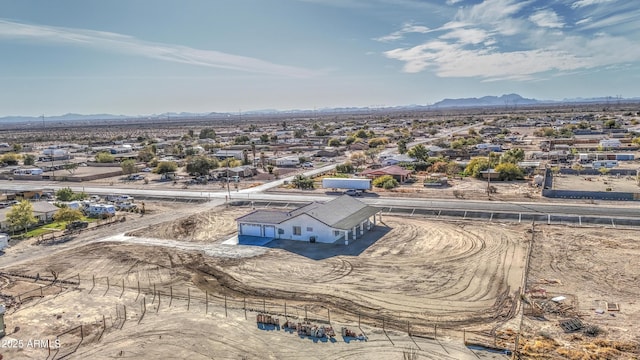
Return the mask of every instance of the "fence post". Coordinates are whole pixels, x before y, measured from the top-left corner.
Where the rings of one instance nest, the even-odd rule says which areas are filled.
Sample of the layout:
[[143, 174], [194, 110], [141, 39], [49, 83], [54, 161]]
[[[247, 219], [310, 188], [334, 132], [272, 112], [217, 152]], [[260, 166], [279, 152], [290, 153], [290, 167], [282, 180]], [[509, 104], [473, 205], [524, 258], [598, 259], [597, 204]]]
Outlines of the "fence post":
[[246, 297], [244, 297], [243, 300], [243, 306], [245, 318], [246, 321], [247, 319], [247, 314], [246, 301]]
[[93, 279], [93, 285], [95, 288], [95, 275], [94, 273], [92, 277]]
[[173, 295], [172, 297], [172, 293], [173, 294], [172, 290], [172, 286], [170, 286], [170, 300], [169, 307], [171, 307]]
[[105, 332], [106, 330], [106, 318], [104, 314], [103, 315], [103, 328]]
[[138, 278], [137, 284], [137, 288], [138, 292], [137, 291], [136, 302], [140, 294], [140, 282]]
[[81, 323], [80, 327], [81, 341], [82, 341], [84, 337], [83, 334], [83, 326]]
[[107, 290], [105, 292], [105, 296], [108, 292], [110, 287], [109, 278], [107, 275]]
[[286, 300], [284, 303], [284, 309], [285, 319], [287, 316], [287, 309]]
[[328, 316], [328, 321], [330, 325], [331, 323], [330, 310], [331, 309], [327, 308]]
[[208, 314], [208, 291], [205, 291], [205, 300], [206, 308], [205, 313]]
[[161, 299], [160, 301], [160, 293], [158, 290], [157, 295], [158, 299], [158, 303], [156, 311], [156, 313], [159, 311]]
[[78, 280], [78, 286], [80, 286], [80, 274], [79, 273], [77, 274]]
[[40, 296], [43, 297], [43, 289], [44, 288], [40, 287]]
[[407, 320], [407, 330], [408, 336], [411, 336], [410, 327], [410, 322], [411, 321]]
[[438, 323], [434, 324], [434, 339], [437, 339], [437, 324]]
[[153, 293], [152, 304], [155, 303], [156, 291], [156, 286], [154, 282], [153, 289]]
[[267, 314], [266, 313], [266, 301], [263, 297], [263, 313]]
[[189, 312], [190, 306], [190, 288], [188, 288], [188, 304], [187, 309]]
[[123, 296], [125, 288], [124, 279], [123, 277], [122, 282], [122, 291], [120, 297], [121, 298]]
[[225, 317], [228, 317], [227, 308], [227, 297], [225, 293], [224, 298], [225, 313]]

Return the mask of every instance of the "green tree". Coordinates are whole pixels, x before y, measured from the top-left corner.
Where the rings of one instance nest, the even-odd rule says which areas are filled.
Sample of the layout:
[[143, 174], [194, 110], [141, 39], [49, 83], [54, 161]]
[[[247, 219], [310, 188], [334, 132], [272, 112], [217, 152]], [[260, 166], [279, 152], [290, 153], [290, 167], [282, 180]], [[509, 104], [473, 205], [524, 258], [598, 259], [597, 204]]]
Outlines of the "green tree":
[[342, 164], [338, 164], [336, 167], [336, 172], [345, 174], [352, 173], [354, 172], [354, 168], [351, 162], [348, 161]]
[[74, 198], [74, 192], [68, 187], [60, 189], [56, 192], [56, 199], [60, 201], [72, 201]]
[[300, 174], [301, 175], [296, 175], [292, 181], [292, 183], [296, 188], [303, 189], [313, 189], [314, 187], [314, 183], [313, 179], [310, 178]]
[[502, 154], [500, 161], [502, 163], [509, 163], [516, 164], [524, 160], [525, 156], [524, 150], [520, 148], [514, 148], [509, 150], [508, 150]]
[[26, 165], [35, 165], [36, 158], [35, 155], [30, 154], [26, 154], [23, 158], [23, 164]]
[[350, 136], [345, 139], [345, 144], [348, 145], [349, 145], [355, 142], [356, 140], [356, 138], [352, 136]]
[[172, 161], [163, 161], [159, 162], [154, 172], [158, 174], [162, 174], [171, 173], [176, 171], [178, 167], [176, 162]]
[[388, 144], [388, 139], [383, 137], [379, 137], [377, 138], [372, 138], [368, 141], [368, 145], [370, 148], [374, 148]]
[[407, 151], [407, 141], [404, 139], [400, 139], [397, 144], [398, 152], [401, 154], [405, 154]]
[[11, 209], [7, 212], [6, 217], [9, 224], [15, 229], [24, 229], [25, 233], [29, 227], [38, 223], [38, 219], [33, 215], [33, 206], [28, 200], [24, 200], [11, 207]]
[[428, 160], [429, 152], [427, 148], [423, 145], [419, 144], [415, 146], [408, 150], [407, 154], [411, 157], [412, 157], [419, 161], [426, 161]]
[[83, 215], [81, 211], [76, 209], [72, 209], [68, 207], [62, 207], [55, 213], [53, 217], [55, 221], [66, 222], [68, 223], [73, 221], [77, 221], [82, 219]]
[[398, 186], [398, 182], [390, 175], [385, 175], [377, 178], [372, 181], [372, 185], [379, 188], [390, 189], [394, 188]]
[[73, 175], [78, 168], [79, 167], [78, 163], [72, 163], [68, 162], [63, 165], [63, 168], [71, 175]]
[[155, 154], [153, 150], [153, 146], [147, 146], [138, 152], [138, 160], [146, 163], [152, 160], [155, 156]]
[[499, 164], [495, 167], [495, 171], [498, 172], [501, 180], [509, 181], [522, 179], [524, 176], [523, 170], [515, 164], [506, 162], [508, 163], [503, 163]]
[[304, 137], [305, 133], [306, 133], [306, 129], [302, 128], [299, 128], [294, 130], [294, 138], [300, 138]]
[[609, 119], [604, 122], [604, 127], [608, 129], [611, 129], [617, 127], [617, 123], [615, 119]]
[[112, 163], [115, 161], [115, 157], [111, 154], [107, 152], [99, 152], [95, 157], [96, 162], [101, 163]]
[[12, 166], [18, 165], [19, 161], [19, 157], [17, 154], [13, 153], [6, 153], [8, 154], [4, 154], [0, 159], [0, 162], [6, 163], [7, 165]]
[[121, 163], [121, 166], [123, 174], [127, 175], [135, 173], [139, 170], [138, 169], [134, 160], [126, 160]]
[[205, 156], [195, 156], [187, 159], [186, 170], [189, 174], [194, 175], [208, 175], [210, 170], [216, 168], [218, 165], [217, 161], [209, 158]]
[[359, 129], [354, 135], [354, 137], [362, 139], [366, 139], [368, 136], [369, 135], [367, 131], [363, 129]]
[[262, 144], [266, 144], [269, 143], [270, 135], [266, 133], [260, 135], [260, 140]]
[[579, 176], [584, 168], [580, 163], [574, 163], [571, 168], [577, 172]]
[[602, 167], [598, 169], [598, 170], [601, 175], [607, 175], [610, 171], [610, 169], [605, 167]]
[[234, 143], [237, 144], [245, 144], [250, 141], [250, 138], [246, 135], [239, 135], [234, 138]]
[[485, 157], [476, 157], [472, 158], [463, 172], [465, 176], [471, 176], [477, 178], [481, 178], [482, 176], [481, 172], [489, 169], [490, 167], [489, 159]]
[[341, 144], [340, 140], [337, 138], [332, 138], [328, 140], [328, 146], [335, 147], [340, 146]]
[[212, 128], [203, 128], [205, 129], [201, 129], [199, 136], [200, 139], [215, 139], [216, 135], [216, 133], [214, 129]]

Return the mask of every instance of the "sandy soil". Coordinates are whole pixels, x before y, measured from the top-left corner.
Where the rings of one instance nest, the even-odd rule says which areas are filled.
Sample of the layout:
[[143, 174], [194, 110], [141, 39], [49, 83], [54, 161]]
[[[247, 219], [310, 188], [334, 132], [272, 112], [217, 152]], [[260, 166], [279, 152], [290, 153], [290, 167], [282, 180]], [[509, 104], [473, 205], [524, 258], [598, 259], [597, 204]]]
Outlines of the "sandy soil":
[[[564, 358], [572, 354], [615, 354], [609, 358], [637, 358], [638, 324], [640, 306], [636, 304], [638, 271], [634, 264], [640, 250], [632, 240], [637, 238], [637, 231], [604, 229], [536, 226], [527, 282], [527, 290], [544, 288], [549, 296], [565, 295], [568, 307], [565, 313], [531, 314], [531, 309], [519, 302], [532, 233], [529, 225], [430, 220], [385, 216], [383, 225], [349, 245], [274, 241], [263, 247], [229, 244], [228, 239], [236, 232], [234, 219], [249, 210], [218, 208], [118, 235], [92, 239], [89, 243], [3, 269], [7, 272], [51, 277], [51, 270], [70, 283], [50, 286], [46, 278], [37, 282], [13, 276], [0, 276], [0, 292], [6, 302], [27, 291], [31, 298], [7, 310], [8, 339], [54, 338], [64, 332], [58, 357], [75, 351], [69, 358], [154, 358], [169, 356], [174, 358], [259, 359], [307, 358], [316, 359], [397, 359], [412, 348], [423, 359], [456, 359], [505, 358], [501, 355], [464, 347], [462, 338], [487, 343], [495, 334], [499, 347], [513, 342], [524, 310], [520, 350], [534, 358]], [[316, 324], [330, 323], [338, 331], [342, 325], [365, 335], [367, 342], [339, 336], [329, 341], [302, 337], [280, 329], [265, 330], [256, 326], [255, 314], [264, 311], [297, 322], [306, 317]], [[593, 339], [581, 333], [564, 334], [557, 321], [578, 316], [586, 324], [598, 325], [605, 333]], [[46, 349], [24, 348], [9, 351], [18, 358], [46, 358]], [[620, 310], [596, 314], [593, 307], [602, 307], [600, 300], [619, 304]], [[122, 320], [126, 305], [127, 321]]]
[[[56, 295], [46, 295], [11, 309], [7, 317], [8, 329], [21, 328], [17, 333], [9, 332], [13, 338], [52, 337], [79, 324], [85, 324], [85, 340], [74, 357], [82, 358], [84, 354], [97, 358], [130, 354], [152, 358], [163, 351], [174, 350], [179, 354], [198, 357], [212, 352], [227, 351], [220, 358], [261, 358], [260, 354], [269, 354], [268, 358], [297, 358], [302, 354], [331, 358], [362, 358], [393, 359], [402, 357], [402, 351], [414, 347], [424, 358], [443, 359], [477, 358], [473, 351], [463, 346], [459, 329], [489, 332], [493, 327], [514, 316], [514, 302], [522, 281], [527, 243], [519, 226], [495, 225], [479, 228], [476, 224], [436, 222], [385, 217], [385, 225], [348, 246], [331, 244], [310, 249], [307, 243], [279, 241], [264, 248], [222, 244], [235, 230], [234, 218], [247, 210], [219, 208], [193, 218], [182, 219], [133, 232], [137, 238], [120, 235], [9, 268], [10, 272], [27, 274], [56, 272], [62, 279], [81, 277], [80, 285], [67, 285], [57, 289]], [[314, 341], [283, 332], [267, 332], [255, 329], [255, 313], [244, 320], [245, 298], [247, 309], [284, 315], [286, 302], [288, 318], [330, 322], [337, 330], [341, 324], [357, 329], [358, 317], [368, 342], [347, 342], [339, 336], [319, 352]], [[175, 317], [167, 315], [174, 309], [161, 307], [159, 314], [147, 315], [138, 326], [143, 297], [153, 301], [154, 288], [165, 303], [172, 292], [174, 305], [182, 304]], [[122, 330], [112, 330], [121, 324], [116, 307], [127, 305], [128, 320]], [[63, 336], [67, 351], [79, 341], [77, 332]], [[214, 313], [220, 318], [226, 295], [231, 320], [211, 319]], [[433, 336], [433, 325], [438, 323], [438, 340], [423, 339], [417, 336]], [[216, 337], [196, 337], [195, 331], [205, 328]], [[98, 341], [103, 314], [107, 330]], [[202, 344], [194, 348], [178, 345], [183, 341]], [[9, 276], [3, 293], [18, 280]], [[183, 311], [187, 297], [191, 297], [190, 312]], [[477, 356], [492, 357], [499, 355], [479, 351]], [[406, 336], [407, 320], [414, 336]], [[209, 311], [205, 317], [205, 299], [209, 300]]]
[[[640, 254], [640, 245], [636, 242], [640, 233], [636, 230], [604, 228], [585, 228], [579, 229], [555, 226], [537, 226], [535, 236], [528, 279], [528, 290], [546, 290], [546, 297], [530, 298], [531, 302], [541, 305], [544, 311], [534, 311], [527, 306], [523, 329], [527, 335], [523, 347], [532, 358], [584, 358], [635, 359], [640, 358], [640, 333], [637, 326], [640, 321], [640, 290], [637, 285], [640, 278], [640, 269], [637, 265], [637, 259]], [[595, 326], [603, 332], [595, 337], [586, 335], [583, 330], [565, 333], [558, 322], [573, 318], [579, 319], [586, 327]], [[549, 299], [556, 296], [563, 296], [567, 299], [557, 304]], [[619, 305], [619, 311], [608, 311], [607, 303]]]
[[579, 176], [575, 175], [559, 175], [553, 177], [553, 188], [557, 190], [599, 191], [604, 191], [608, 188], [615, 192], [639, 192], [640, 188], [635, 177], [626, 176], [598, 175], [583, 175]]

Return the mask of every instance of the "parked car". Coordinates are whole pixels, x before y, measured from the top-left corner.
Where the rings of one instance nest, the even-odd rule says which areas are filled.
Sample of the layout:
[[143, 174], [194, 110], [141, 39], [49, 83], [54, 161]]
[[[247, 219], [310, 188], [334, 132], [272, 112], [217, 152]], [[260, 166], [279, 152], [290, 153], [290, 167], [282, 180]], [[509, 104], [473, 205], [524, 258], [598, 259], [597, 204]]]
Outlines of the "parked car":
[[85, 221], [74, 221], [66, 225], [66, 230], [76, 230], [83, 229], [88, 227], [89, 223]]
[[302, 164], [302, 167], [307, 168], [309, 168], [314, 167], [313, 163], [309, 162], [306, 162]]
[[143, 172], [151, 172], [152, 170], [151, 168], [147, 167], [140, 170]]
[[345, 191], [344, 194], [351, 196], [362, 196], [362, 192], [361, 190], [349, 189]]

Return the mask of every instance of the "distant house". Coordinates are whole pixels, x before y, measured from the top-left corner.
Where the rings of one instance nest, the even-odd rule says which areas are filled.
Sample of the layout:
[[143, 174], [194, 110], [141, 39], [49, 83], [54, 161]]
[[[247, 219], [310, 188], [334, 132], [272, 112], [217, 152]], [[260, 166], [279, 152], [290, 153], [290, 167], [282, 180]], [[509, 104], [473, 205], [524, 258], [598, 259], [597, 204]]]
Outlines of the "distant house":
[[408, 170], [396, 165], [392, 165], [384, 167], [377, 169], [369, 169], [365, 170], [360, 173], [363, 176], [373, 179], [383, 176], [387, 175], [391, 176], [399, 182], [404, 183], [410, 176], [412, 172], [411, 170]]
[[416, 159], [407, 155], [403, 154], [399, 154], [391, 156], [385, 158], [380, 161], [383, 166], [396, 165], [400, 163], [412, 163], [416, 161]]
[[600, 140], [599, 145], [604, 148], [618, 148], [622, 146], [621, 143], [622, 142], [618, 139], [602, 139], [604, 140]]
[[380, 209], [365, 204], [347, 195], [344, 195], [325, 203], [314, 202], [291, 211], [257, 210], [236, 219], [239, 238], [246, 237], [281, 239], [327, 243], [332, 243], [342, 240], [346, 241], [359, 238], [376, 225], [376, 214], [380, 212]]
[[219, 149], [214, 155], [216, 157], [221, 160], [232, 159], [243, 160], [244, 158], [244, 150]]
[[502, 150], [502, 146], [499, 144], [486, 143], [476, 144], [476, 149], [481, 150], [492, 152], [501, 152]]
[[[47, 223], [53, 221], [53, 215], [58, 211], [57, 207], [47, 202], [32, 202], [33, 210], [33, 215], [37, 218], [39, 223]], [[7, 230], [11, 230], [10, 225], [7, 219], [7, 215], [11, 209], [11, 207], [7, 207], [0, 210], [0, 229]]]
[[298, 156], [286, 156], [288, 157], [284, 157], [273, 159], [269, 159], [269, 164], [280, 167], [291, 167], [296, 166], [300, 164], [300, 161]]
[[243, 178], [245, 177], [249, 177], [253, 176], [257, 174], [257, 169], [255, 166], [247, 165], [242, 165], [244, 166], [240, 166], [228, 169], [229, 173], [229, 176], [238, 176]]

